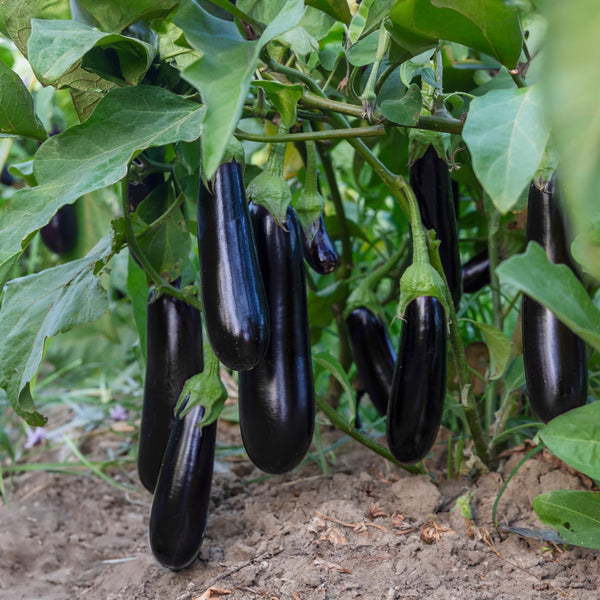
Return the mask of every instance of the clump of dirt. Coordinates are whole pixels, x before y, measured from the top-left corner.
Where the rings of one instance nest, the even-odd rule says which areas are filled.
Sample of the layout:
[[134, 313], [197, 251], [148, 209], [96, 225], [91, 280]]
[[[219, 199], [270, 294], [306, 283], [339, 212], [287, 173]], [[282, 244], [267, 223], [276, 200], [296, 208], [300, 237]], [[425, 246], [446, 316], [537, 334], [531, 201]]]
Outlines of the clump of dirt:
[[[598, 552], [579, 548], [562, 549], [544, 542], [496, 532], [491, 523], [492, 505], [503, 482], [503, 475], [494, 471], [472, 482], [466, 479], [432, 481], [427, 475], [412, 476], [352, 441], [337, 446], [335, 463], [327, 474], [312, 460], [285, 476], [266, 477], [243, 456], [218, 455], [215, 466], [209, 522], [200, 556], [190, 568], [174, 573], [155, 562], [146, 539], [151, 497], [139, 484], [132, 464], [129, 473], [111, 473], [115, 480], [134, 489], [125, 491], [94, 477], [34, 472], [14, 476], [9, 492], [10, 506], [0, 507], [0, 599], [159, 600], [259, 599], [322, 600], [370, 599], [509, 600], [520, 598], [596, 600], [598, 585]], [[498, 516], [503, 524], [540, 529], [530, 505], [534, 495], [557, 487], [578, 489], [583, 485], [580, 477], [559, 463], [542, 458], [529, 460], [513, 479], [501, 501]], [[240, 443], [237, 426], [219, 423], [219, 440], [225, 444]], [[91, 456], [114, 435], [109, 432], [86, 440], [85, 449]], [[471, 518], [456, 507], [457, 498], [470, 499]], [[523, 455], [510, 456], [503, 472], [507, 474]]]

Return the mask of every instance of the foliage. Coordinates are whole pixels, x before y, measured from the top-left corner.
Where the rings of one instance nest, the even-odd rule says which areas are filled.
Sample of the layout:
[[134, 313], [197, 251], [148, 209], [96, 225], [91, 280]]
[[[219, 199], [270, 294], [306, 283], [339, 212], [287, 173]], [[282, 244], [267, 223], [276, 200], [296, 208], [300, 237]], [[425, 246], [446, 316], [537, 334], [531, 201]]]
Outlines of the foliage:
[[[596, 401], [599, 387], [600, 324], [598, 294], [600, 267], [597, 79], [591, 71], [596, 50], [597, 12], [588, 0], [576, 0], [568, 5], [484, 0], [386, 0], [381, 2], [240, 0], [234, 5], [225, 1], [136, 0], [117, 7], [107, 0], [5, 0], [0, 6], [0, 163], [3, 169], [0, 203], [0, 384], [13, 410], [31, 425], [43, 425], [45, 418], [38, 410], [39, 373], [63, 367], [52, 348], [110, 313], [119, 305], [139, 334], [137, 358], [125, 351], [119, 357], [124, 364], [143, 362], [145, 311], [149, 285], [198, 306], [198, 258], [195, 252], [196, 204], [199, 177], [209, 182], [228, 151], [232, 136], [244, 142], [246, 185], [262, 172], [271, 144], [285, 154], [283, 174], [295, 200], [305, 179], [305, 141], [317, 140], [326, 225], [340, 252], [340, 265], [332, 275], [308, 275], [313, 363], [319, 408], [337, 427], [391, 459], [355, 422], [378, 429], [370, 407], [355, 402], [351, 388], [356, 376], [343, 317], [349, 296], [361, 280], [402, 247], [408, 249], [371, 291], [396, 339], [402, 319], [395, 319], [402, 276], [411, 265], [410, 228], [418, 241], [419, 277], [412, 277], [409, 293], [417, 297], [434, 280], [436, 296], [447, 297], [434, 241], [423, 232], [408, 178], [409, 155], [431, 143], [446, 161], [458, 190], [460, 249], [463, 260], [487, 247], [491, 257], [491, 287], [463, 297], [455, 313], [447, 302], [454, 377], [449, 377], [444, 423], [453, 430], [454, 455], [461, 464], [469, 438], [479, 460], [491, 465], [505, 445], [520, 443], [535, 421], [526, 407], [518, 317], [519, 295], [524, 292], [551, 310], [590, 345], [590, 400]], [[548, 181], [559, 158], [567, 209], [575, 224], [573, 252], [585, 275], [582, 282], [565, 267], [552, 265], [534, 244], [525, 249], [524, 195], [531, 181]], [[539, 435], [552, 451], [590, 475], [592, 448], [598, 439], [596, 402], [547, 424]], [[597, 546], [597, 500], [552, 492], [534, 505], [541, 518], [558, 528], [566, 541]], [[80, 234], [85, 240], [70, 256], [58, 257], [43, 249], [38, 233], [64, 204], [76, 203]], [[483, 390], [473, 391], [467, 347], [483, 338], [490, 357], [480, 375]], [[158, 193], [131, 209], [127, 189], [158, 172], [163, 179]], [[584, 510], [590, 519], [580, 521], [555, 519], [564, 508]], [[581, 425], [595, 426], [586, 438], [573, 438], [584, 410], [595, 411]], [[0, 427], [1, 447], [8, 447], [4, 430]], [[127, 248], [139, 263], [126, 260]], [[181, 276], [181, 288], [170, 285]]]

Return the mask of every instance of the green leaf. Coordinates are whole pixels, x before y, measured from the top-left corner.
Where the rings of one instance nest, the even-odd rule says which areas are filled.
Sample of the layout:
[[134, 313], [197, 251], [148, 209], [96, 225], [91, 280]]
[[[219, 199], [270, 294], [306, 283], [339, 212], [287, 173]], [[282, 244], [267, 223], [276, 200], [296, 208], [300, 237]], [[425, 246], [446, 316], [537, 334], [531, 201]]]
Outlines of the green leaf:
[[347, 25], [351, 22], [352, 16], [349, 9], [347, 0], [306, 0], [306, 5], [313, 7], [335, 18], [336, 20], [341, 21]]
[[533, 501], [533, 508], [542, 522], [557, 529], [559, 533], [566, 543], [592, 548], [600, 549], [600, 495], [596, 492], [573, 490], [557, 490], [536, 496]]
[[347, 58], [351, 65], [358, 67], [369, 65], [373, 62], [378, 46], [379, 32], [376, 30], [365, 37], [359, 40], [348, 49], [346, 53]]
[[253, 85], [263, 88], [276, 109], [281, 114], [281, 125], [287, 129], [291, 128], [296, 123], [296, 109], [298, 102], [302, 96], [303, 88], [300, 84], [288, 85], [274, 81], [256, 81]]
[[507, 370], [504, 379], [505, 394], [509, 394], [513, 391], [525, 385], [526, 381], [525, 379], [523, 355], [521, 353], [512, 361]]
[[43, 124], [37, 116], [34, 109], [33, 99], [20, 77], [0, 60], [0, 137], [15, 136], [27, 137], [43, 141], [47, 136]]
[[87, 60], [81, 65], [106, 79], [134, 85], [140, 82], [152, 63], [156, 51], [148, 44], [130, 37], [114, 34], [107, 34], [79, 22], [68, 20], [47, 20], [33, 19], [31, 23], [32, 30], [28, 43], [28, 51], [31, 66], [39, 80], [46, 85], [62, 84], [61, 78], [70, 71], [85, 56]]
[[600, 402], [594, 402], [587, 405], [573, 409], [553, 419], [539, 430], [538, 435], [550, 451], [559, 458], [579, 471], [596, 480], [600, 480]]
[[427, 38], [435, 40], [439, 39], [459, 43], [490, 55], [509, 68], [515, 68], [520, 55], [522, 44], [522, 33], [517, 9], [497, 0], [398, 0], [390, 12], [390, 17], [400, 36], [405, 38], [405, 46], [410, 50], [420, 51], [425, 48]]
[[384, 116], [389, 120], [397, 124], [407, 126], [413, 126], [417, 124], [421, 112], [422, 104], [422, 98], [419, 86], [413, 83], [407, 90], [404, 96], [397, 100], [385, 100], [381, 106], [381, 110]]
[[504, 90], [494, 90], [472, 101], [463, 131], [463, 137], [469, 149], [475, 173], [496, 207], [503, 214], [509, 211], [517, 202], [521, 194], [530, 183], [542, 159], [550, 133], [549, 124], [544, 120], [542, 90], [537, 86], [527, 88]]
[[28, 384], [36, 373], [42, 360], [45, 339], [78, 326], [98, 320], [108, 308], [107, 294], [93, 270], [95, 264], [109, 254], [111, 248], [110, 237], [102, 239], [86, 257], [28, 276], [12, 280], [6, 285], [0, 315], [0, 387], [4, 388], [14, 411], [32, 425], [44, 424], [45, 418], [35, 410]]
[[99, 28], [105, 31], [119, 32], [128, 26], [143, 19], [149, 21], [153, 19], [166, 16], [178, 4], [180, 0], [129, 0], [122, 2], [115, 2], [115, 0], [76, 0], [96, 21]]
[[600, 105], [597, 100], [600, 93], [600, 81], [597, 76], [598, 48], [598, 32], [600, 28], [600, 13], [596, 0], [573, 0], [568, 2], [558, 2], [548, 3], [548, 30], [544, 46], [543, 67], [541, 83], [544, 91], [544, 102], [553, 130], [553, 136], [560, 159], [560, 170], [565, 196], [579, 233], [586, 232], [591, 223], [600, 223], [600, 114]]
[[137, 264], [128, 251], [128, 260], [127, 283], [127, 291], [130, 298], [135, 322], [139, 340], [140, 350], [145, 360], [146, 357], [146, 340], [147, 318], [148, 288], [147, 276], [144, 270]]
[[177, 13], [175, 22], [184, 32], [190, 44], [202, 53], [202, 57], [183, 71], [182, 77], [200, 91], [207, 110], [204, 126], [202, 165], [204, 179], [211, 179], [219, 166], [221, 158], [241, 116], [243, 105], [248, 93], [261, 51], [267, 43], [297, 25], [303, 15], [304, 7], [302, 0], [290, 0], [284, 4], [278, 15], [268, 26], [258, 40], [250, 42], [242, 37], [234, 23], [218, 19], [191, 2], [185, 3]]
[[151, 146], [160, 146], [182, 140], [191, 141], [198, 138], [201, 132], [204, 107], [184, 99], [164, 89], [150, 86], [138, 86], [129, 88], [117, 88], [105, 96], [87, 121], [47, 140], [39, 149], [34, 158], [34, 172], [39, 185], [33, 188], [22, 189], [12, 196], [0, 217], [0, 270], [5, 262], [11, 259], [27, 245], [33, 233], [46, 224], [60, 207], [75, 200], [86, 193], [116, 183], [126, 175], [128, 162], [140, 151]]
[[586, 342], [600, 352], [600, 310], [595, 307], [582, 284], [568, 266], [561, 264], [552, 264], [541, 246], [534, 242], [529, 242], [525, 253], [514, 256], [504, 261], [497, 267], [496, 272], [503, 283], [511, 284], [536, 301], [552, 311], [556, 317]]
[[327, 352], [321, 352], [313, 356], [313, 361], [324, 368], [336, 378], [347, 394], [350, 411], [349, 427], [353, 427], [356, 413], [356, 405], [354, 392], [348, 376], [341, 365], [334, 356]]
[[470, 323], [479, 328], [490, 353], [490, 371], [489, 378], [492, 380], [500, 378], [505, 370], [511, 355], [511, 343], [501, 331], [488, 324], [468, 319], [460, 319]]

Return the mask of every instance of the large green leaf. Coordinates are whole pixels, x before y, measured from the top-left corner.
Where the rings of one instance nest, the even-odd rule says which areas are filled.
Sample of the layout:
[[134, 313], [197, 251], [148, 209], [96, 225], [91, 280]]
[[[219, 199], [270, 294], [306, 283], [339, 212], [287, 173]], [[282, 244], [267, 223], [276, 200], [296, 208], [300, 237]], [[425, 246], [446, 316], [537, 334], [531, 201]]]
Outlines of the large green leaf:
[[[600, 61], [600, 47], [598, 43], [598, 32], [600, 28], [600, 13], [596, 0], [574, 0], [567, 2], [548, 2], [548, 32], [545, 44], [542, 78], [544, 101], [553, 129], [553, 136], [560, 159], [560, 169], [565, 196], [579, 233], [586, 234], [592, 222], [600, 228], [600, 121], [600, 80], [597, 75], [597, 66]], [[597, 274], [600, 269], [600, 236], [580, 238], [578, 258], [590, 272]]]
[[538, 435], [551, 452], [567, 463], [583, 473], [596, 480], [600, 480], [600, 401], [573, 409], [553, 419], [539, 430]]
[[119, 32], [126, 27], [142, 19], [149, 20], [167, 15], [179, 2], [179, 0], [130, 0], [119, 2], [112, 0], [77, 0], [78, 4], [94, 18], [99, 28], [105, 31]]
[[10, 69], [4, 62], [0, 61], [0, 137], [17, 136], [28, 137], [39, 140], [44, 140], [47, 136], [43, 125], [35, 112], [32, 97], [19, 76]]
[[475, 173], [496, 207], [502, 213], [506, 213], [516, 204], [524, 190], [530, 183], [542, 159], [550, 133], [549, 123], [544, 119], [542, 93], [538, 85], [528, 88], [504, 90], [494, 90], [472, 101], [463, 131], [463, 137], [469, 149]]
[[66, 74], [88, 53], [86, 69], [93, 71], [107, 79], [120, 81], [132, 85], [139, 83], [151, 64], [155, 54], [154, 48], [143, 42], [129, 37], [116, 34], [107, 34], [79, 22], [68, 20], [50, 20], [32, 19], [31, 24], [32, 29], [28, 44], [28, 53], [31, 66], [39, 80], [45, 84], [57, 85], [62, 83], [61, 78]]
[[392, 32], [397, 42], [408, 49], [417, 53], [429, 46], [428, 41], [440, 39], [459, 43], [490, 55], [509, 68], [515, 68], [520, 55], [522, 44], [522, 32], [517, 9], [509, 6], [500, 0], [397, 0], [390, 13], [392, 24]]
[[514, 256], [504, 261], [497, 267], [496, 272], [502, 282], [511, 284], [533, 299], [551, 310], [557, 318], [589, 344], [600, 351], [600, 310], [595, 307], [582, 284], [568, 266], [561, 264], [552, 264], [541, 246], [534, 242], [529, 242], [525, 253]]
[[39, 149], [34, 159], [34, 170], [38, 186], [21, 190], [14, 194], [0, 215], [0, 268], [27, 246], [32, 234], [46, 224], [60, 207], [74, 201], [85, 193], [116, 183], [126, 175], [128, 162], [140, 151], [151, 146], [160, 146], [182, 140], [191, 141], [198, 138], [201, 132], [204, 107], [184, 99], [164, 89], [150, 86], [137, 86], [129, 88], [116, 88], [105, 96], [87, 121], [47, 140]]
[[420, 116], [422, 105], [422, 98], [419, 86], [416, 84], [411, 84], [402, 97], [398, 99], [389, 99], [382, 101], [381, 110], [384, 116], [391, 121], [400, 125], [411, 126], [416, 125]]
[[175, 22], [184, 32], [190, 44], [202, 53], [202, 57], [183, 71], [182, 76], [200, 91], [207, 110], [204, 125], [202, 164], [204, 178], [211, 179], [218, 167], [223, 154], [240, 118], [244, 102], [248, 93], [261, 50], [268, 42], [297, 25], [305, 11], [302, 0], [290, 0], [284, 4], [278, 15], [268, 26], [258, 40], [248, 41], [242, 37], [234, 23], [216, 18], [192, 2], [185, 3], [177, 13]]
[[328, 14], [336, 19], [336, 20], [341, 21], [347, 25], [351, 22], [352, 16], [349, 9], [347, 0], [306, 0], [306, 4]]
[[102, 288], [98, 276], [94, 275], [94, 265], [110, 253], [111, 243], [109, 236], [100, 241], [86, 257], [28, 276], [13, 280], [6, 285], [0, 315], [0, 387], [4, 388], [16, 413], [33, 425], [43, 424], [46, 419], [35, 410], [28, 384], [35, 374], [42, 360], [45, 339], [78, 326], [100, 319], [108, 307], [107, 292]]
[[533, 508], [542, 522], [557, 529], [563, 540], [567, 543], [596, 549], [600, 548], [600, 493], [575, 490], [556, 490], [539, 495], [533, 500]]
[[480, 330], [490, 353], [490, 369], [489, 378], [492, 380], [500, 378], [505, 370], [511, 355], [511, 343], [501, 331], [489, 324], [468, 319], [460, 319], [470, 323], [480, 329]]

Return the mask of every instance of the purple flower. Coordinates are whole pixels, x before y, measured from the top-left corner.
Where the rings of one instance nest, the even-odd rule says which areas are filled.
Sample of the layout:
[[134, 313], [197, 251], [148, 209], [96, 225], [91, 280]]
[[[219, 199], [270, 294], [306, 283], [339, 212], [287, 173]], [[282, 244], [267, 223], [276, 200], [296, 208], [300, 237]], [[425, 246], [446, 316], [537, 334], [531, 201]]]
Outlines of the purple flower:
[[45, 440], [47, 435], [46, 430], [42, 427], [37, 427], [33, 429], [28, 427], [26, 431], [27, 439], [24, 445], [24, 449], [29, 449]]
[[109, 416], [115, 421], [122, 421], [127, 420], [128, 415], [126, 409], [121, 406], [117, 404], [117, 405], [109, 410]]

